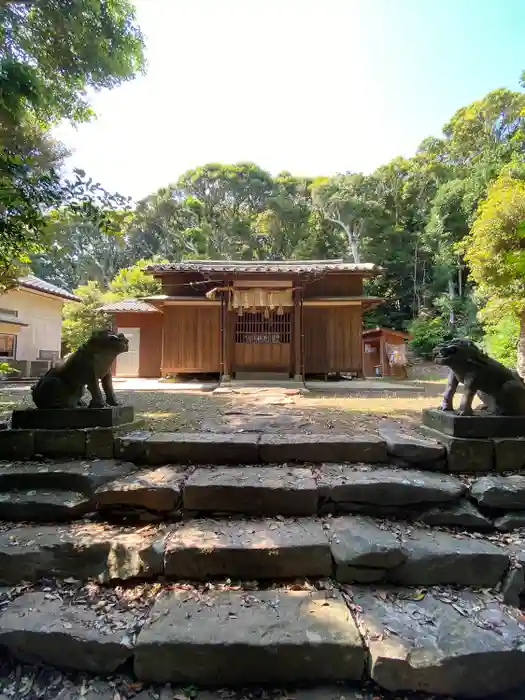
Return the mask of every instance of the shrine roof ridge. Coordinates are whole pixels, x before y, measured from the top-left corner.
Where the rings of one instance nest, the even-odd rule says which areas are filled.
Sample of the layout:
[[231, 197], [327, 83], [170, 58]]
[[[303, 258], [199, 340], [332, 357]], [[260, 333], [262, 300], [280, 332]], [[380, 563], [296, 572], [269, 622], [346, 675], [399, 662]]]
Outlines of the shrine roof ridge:
[[372, 263], [354, 263], [346, 262], [342, 259], [333, 259], [329, 260], [278, 260], [256, 261], [226, 260], [188, 260], [180, 262], [148, 265], [145, 269], [149, 272], [204, 272], [261, 273], [301, 273], [324, 272], [354, 272], [368, 274], [379, 274], [384, 271], [382, 267]]

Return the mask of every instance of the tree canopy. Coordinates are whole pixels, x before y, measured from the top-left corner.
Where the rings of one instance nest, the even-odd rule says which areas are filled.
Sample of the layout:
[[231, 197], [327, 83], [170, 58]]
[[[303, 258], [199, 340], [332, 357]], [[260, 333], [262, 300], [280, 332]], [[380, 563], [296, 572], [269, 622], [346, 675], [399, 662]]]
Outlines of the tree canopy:
[[29, 262], [28, 256], [45, 250], [53, 236], [52, 224], [62, 217], [82, 223], [91, 223], [97, 230], [107, 233], [115, 231], [115, 217], [111, 211], [128, 207], [128, 199], [106, 192], [99, 183], [93, 183], [79, 169], [72, 180], [63, 180], [60, 169], [65, 152], [49, 136], [50, 128], [61, 119], [77, 122], [89, 119], [92, 115], [87, 96], [90, 89], [112, 88], [133, 77], [144, 68], [142, 35], [136, 24], [133, 5], [127, 0], [47, 0], [41, 3], [5, 2], [0, 5], [0, 210], [0, 288], [8, 286], [16, 276], [20, 265]]
[[158, 258], [151, 260], [140, 260], [135, 265], [122, 269], [114, 275], [106, 290], [96, 281], [91, 280], [77, 287], [73, 292], [80, 298], [80, 302], [69, 302], [64, 306], [63, 341], [70, 350], [75, 350], [83, 343], [87, 341], [92, 331], [112, 325], [110, 315], [100, 310], [104, 305], [121, 299], [138, 298], [153, 295], [160, 292], [160, 283], [151, 275], [144, 272], [144, 268], [151, 263], [166, 262]]

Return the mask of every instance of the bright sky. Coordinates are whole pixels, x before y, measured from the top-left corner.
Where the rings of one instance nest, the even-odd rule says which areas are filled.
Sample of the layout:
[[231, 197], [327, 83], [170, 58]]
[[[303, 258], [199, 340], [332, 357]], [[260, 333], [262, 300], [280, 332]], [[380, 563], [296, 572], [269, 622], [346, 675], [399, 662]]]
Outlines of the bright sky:
[[369, 171], [398, 155], [410, 156], [426, 135], [437, 134], [456, 109], [501, 86], [517, 89], [519, 76], [525, 65], [525, 1], [513, 0], [136, 0], [138, 19], [147, 40], [148, 74], [119, 88], [97, 94], [92, 102], [98, 120], [78, 128], [62, 125], [55, 133], [74, 153], [69, 165], [82, 168], [109, 189], [138, 199], [175, 180], [186, 170], [209, 162], [253, 161], [276, 175], [281, 169], [304, 175], [326, 175], [347, 171]]

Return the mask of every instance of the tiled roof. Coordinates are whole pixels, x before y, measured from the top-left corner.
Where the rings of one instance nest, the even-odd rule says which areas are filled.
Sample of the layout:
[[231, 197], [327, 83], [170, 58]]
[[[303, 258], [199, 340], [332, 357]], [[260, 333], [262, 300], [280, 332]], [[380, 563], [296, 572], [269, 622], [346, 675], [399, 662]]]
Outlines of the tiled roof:
[[110, 313], [121, 312], [146, 313], [162, 313], [156, 307], [144, 301], [135, 299], [125, 299], [103, 305], [99, 310]]
[[152, 272], [173, 271], [220, 272], [257, 273], [299, 273], [322, 272], [357, 272], [379, 274], [383, 269], [375, 264], [367, 263], [358, 264], [345, 262], [341, 259], [333, 260], [308, 260], [260, 261], [221, 261], [199, 260], [162, 264], [151, 265], [145, 269]]
[[30, 289], [69, 300], [74, 301], [80, 301], [80, 298], [68, 291], [58, 287], [33, 275], [18, 278], [18, 285], [21, 287]]

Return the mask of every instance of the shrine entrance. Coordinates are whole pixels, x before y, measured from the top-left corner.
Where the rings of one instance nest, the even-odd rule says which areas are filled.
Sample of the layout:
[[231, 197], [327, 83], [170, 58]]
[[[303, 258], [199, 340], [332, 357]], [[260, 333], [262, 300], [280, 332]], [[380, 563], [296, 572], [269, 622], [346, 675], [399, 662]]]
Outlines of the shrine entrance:
[[283, 372], [290, 373], [292, 369], [292, 310], [274, 310], [260, 311], [245, 311], [236, 315], [233, 372]]

